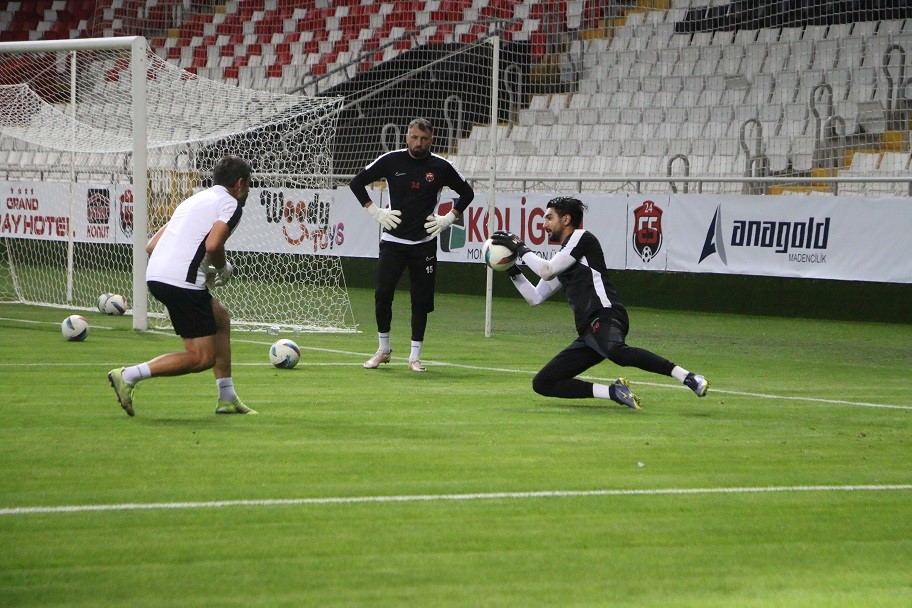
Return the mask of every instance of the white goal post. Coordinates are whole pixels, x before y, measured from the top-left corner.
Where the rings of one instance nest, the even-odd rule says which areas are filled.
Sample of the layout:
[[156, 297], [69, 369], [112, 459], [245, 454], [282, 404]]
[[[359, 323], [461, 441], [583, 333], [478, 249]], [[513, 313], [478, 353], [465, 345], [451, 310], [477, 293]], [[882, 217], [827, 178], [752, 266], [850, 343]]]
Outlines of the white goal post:
[[[71, 82], [69, 103], [71, 111], [76, 111], [76, 51], [128, 51], [130, 56], [129, 69], [131, 78], [130, 101], [131, 116], [133, 125], [130, 152], [133, 164], [131, 172], [135, 175], [144, 175], [147, 169], [146, 90], [147, 47], [145, 37], [135, 37], [87, 39], [71, 41], [63, 40], [0, 43], [0, 55], [19, 53], [35, 54], [44, 53], [73, 53], [70, 74]], [[145, 251], [144, 235], [148, 234], [147, 209], [147, 185], [145, 180], [135, 180], [132, 190], [134, 211], [133, 225], [134, 233], [132, 252], [133, 279], [131, 288], [134, 329], [147, 330], [148, 297], [144, 279], [147, 259]], [[67, 259], [71, 265], [73, 258], [73, 230], [67, 230]], [[72, 303], [72, 268], [67, 271], [67, 301]], [[4, 113], [2, 127], [19, 125]], [[13, 96], [5, 91], [3, 97], [4, 101]], [[69, 193], [72, 199], [72, 189]]]
[[[165, 310], [147, 295], [145, 245], [150, 234], [163, 225], [179, 202], [207, 184], [213, 164], [226, 153], [248, 158], [254, 169], [254, 184], [242, 221], [227, 247], [238, 271], [234, 280], [216, 294], [232, 309], [235, 324], [242, 329], [278, 328], [299, 331], [352, 331], [356, 329], [339, 257], [317, 249], [316, 242], [332, 238], [332, 145], [341, 99], [247, 90], [203, 78], [168, 63], [150, 51], [143, 36], [115, 38], [0, 43], [0, 154], [6, 154], [5, 170], [0, 176], [7, 198], [0, 230], [0, 300], [90, 310], [101, 292], [122, 293], [130, 298], [134, 330], [169, 326]], [[265, 231], [283, 215], [291, 214], [313, 239], [311, 250]]]

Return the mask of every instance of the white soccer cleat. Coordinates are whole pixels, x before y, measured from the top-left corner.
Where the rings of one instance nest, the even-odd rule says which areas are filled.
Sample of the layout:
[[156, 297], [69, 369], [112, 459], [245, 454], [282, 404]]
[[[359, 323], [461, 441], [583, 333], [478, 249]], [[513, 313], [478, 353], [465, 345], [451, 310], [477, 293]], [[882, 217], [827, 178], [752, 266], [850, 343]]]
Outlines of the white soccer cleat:
[[408, 365], [409, 369], [414, 372], [423, 372], [427, 371], [425, 366], [421, 364], [420, 360], [409, 360]]
[[691, 372], [686, 377], [684, 381], [684, 385], [691, 389], [698, 397], [704, 397], [708, 391], [709, 383], [703, 376], [695, 374]]
[[374, 369], [379, 368], [380, 364], [389, 363], [391, 359], [391, 351], [385, 352], [378, 350], [371, 358], [364, 362], [363, 367], [367, 369]]

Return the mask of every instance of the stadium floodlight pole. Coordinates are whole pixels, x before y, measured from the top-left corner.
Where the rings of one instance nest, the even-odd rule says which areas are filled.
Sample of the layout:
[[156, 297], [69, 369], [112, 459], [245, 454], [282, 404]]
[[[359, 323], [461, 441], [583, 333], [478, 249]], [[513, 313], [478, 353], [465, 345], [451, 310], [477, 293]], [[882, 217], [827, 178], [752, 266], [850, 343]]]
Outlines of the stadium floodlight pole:
[[[488, 39], [492, 46], [491, 81], [491, 96], [490, 141], [488, 162], [489, 174], [489, 184], [487, 202], [487, 227], [489, 237], [494, 231], [496, 218], [495, 214], [496, 204], [495, 193], [497, 146], [497, 134], [499, 95], [499, 70], [500, 38], [497, 34]], [[492, 337], [492, 308], [493, 286], [493, 270], [486, 265], [485, 320], [484, 337]]]
[[[147, 330], [148, 310], [148, 300], [145, 282], [146, 259], [145, 246], [148, 237], [147, 202], [147, 137], [146, 114], [146, 83], [148, 60], [146, 39], [141, 36], [56, 40], [0, 42], [0, 54], [27, 52], [69, 52], [115, 50], [130, 51], [130, 59], [133, 135], [132, 141], [133, 175], [132, 185], [134, 210], [133, 215], [133, 329]], [[71, 154], [75, 152], [75, 141], [69, 146]]]

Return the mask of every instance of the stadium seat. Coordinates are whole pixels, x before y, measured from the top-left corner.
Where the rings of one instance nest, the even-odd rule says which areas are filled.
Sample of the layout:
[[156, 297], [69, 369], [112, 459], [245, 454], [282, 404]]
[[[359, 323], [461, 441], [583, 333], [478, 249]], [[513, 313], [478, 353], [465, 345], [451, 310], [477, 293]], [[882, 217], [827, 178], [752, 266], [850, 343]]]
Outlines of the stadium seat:
[[905, 19], [888, 19], [880, 21], [877, 31], [878, 36], [887, 36], [891, 37], [901, 33], [905, 24]]
[[853, 154], [849, 170], [853, 175], [866, 175], [877, 171], [881, 160], [882, 154], [878, 152], [870, 152], [860, 151]]
[[[575, 94], [535, 95], [528, 109], [519, 108], [517, 126], [568, 127], [578, 143], [591, 141], [602, 122], [611, 124], [608, 137], [633, 137], [653, 148], [701, 139], [709, 132], [719, 142], [729, 140], [745, 120], [763, 114], [764, 134], [803, 137], [817, 125], [805, 114], [810, 91], [824, 79], [834, 90], [834, 111], [844, 113], [848, 132], [854, 131], [856, 116], [883, 115], [885, 84], [880, 64], [885, 50], [912, 31], [904, 19], [797, 27], [733, 28], [684, 34], [675, 34], [675, 24], [687, 16], [687, 9], [698, 5], [723, 10], [728, 3], [721, 0], [675, 0], [670, 10], [636, 10], [627, 15], [610, 37], [588, 38], [582, 43], [583, 77]], [[178, 37], [162, 37], [153, 43], [161, 55], [207, 76], [214, 74], [247, 85], [256, 82], [273, 89], [289, 88], [308, 68], [321, 75], [356, 59], [361, 49], [373, 49], [417, 24], [445, 21], [455, 23], [422, 33], [427, 42], [467, 41], [487, 29], [470, 21], [486, 16], [524, 20], [509, 31], [526, 33], [534, 54], [543, 54], [549, 44], [544, 30], [548, 15], [546, 3], [514, 0], [403, 0], [393, 3], [311, 1], [284, 8], [263, 0], [228, 1], [219, 11], [190, 12], [181, 24], [174, 24]], [[64, 21], [94, 16], [95, 4], [83, 1], [49, 4], [47, 15], [32, 31], [48, 37], [62, 35]], [[584, 28], [600, 19], [598, 3], [575, 0], [555, 4], [559, 18]], [[334, 77], [340, 83], [377, 62], [411, 48], [412, 42], [408, 39]], [[177, 0], [149, 2], [148, 21], [157, 22], [170, 18]], [[31, 24], [27, 19], [7, 17], [0, 9], [0, 29], [3, 37]], [[123, 24], [123, 15], [107, 9], [101, 24], [112, 28]], [[804, 166], [804, 154], [793, 145], [792, 164]], [[511, 145], [517, 147], [527, 132], [509, 133]], [[639, 120], [631, 122], [630, 110], [640, 111]], [[136, 1], [130, 4], [135, 12], [146, 9]], [[548, 136], [560, 137], [561, 130], [548, 130]], [[794, 118], [803, 103], [804, 119]], [[329, 88], [329, 79], [320, 84], [321, 91]], [[591, 156], [595, 144], [584, 147]], [[692, 108], [692, 117], [680, 115]], [[592, 137], [574, 135], [591, 131]]]
[[810, 171], [813, 165], [813, 159], [816, 146], [816, 138], [812, 136], [803, 135], [805, 136], [796, 136], [791, 138], [790, 152], [791, 156], [793, 169], [797, 171]]
[[885, 152], [882, 157], [878, 170], [880, 173], [889, 174], [900, 174], [904, 173], [908, 170], [910, 161], [910, 154], [907, 152]]

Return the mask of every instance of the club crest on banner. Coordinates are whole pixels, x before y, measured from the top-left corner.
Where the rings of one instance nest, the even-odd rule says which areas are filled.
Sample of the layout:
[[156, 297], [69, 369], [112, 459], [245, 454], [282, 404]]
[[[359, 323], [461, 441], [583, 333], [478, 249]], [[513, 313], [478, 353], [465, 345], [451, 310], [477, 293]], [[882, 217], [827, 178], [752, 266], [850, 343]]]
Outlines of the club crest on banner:
[[634, 219], [634, 225], [632, 237], [632, 244], [639, 257], [645, 262], [651, 261], [658, 253], [661, 248], [663, 240], [662, 221], [663, 210], [653, 201], [647, 200], [633, 211]]
[[124, 234], [128, 237], [132, 236], [133, 230], [133, 194], [132, 189], [128, 189], [119, 196], [120, 211], [119, 209], [120, 227]]

